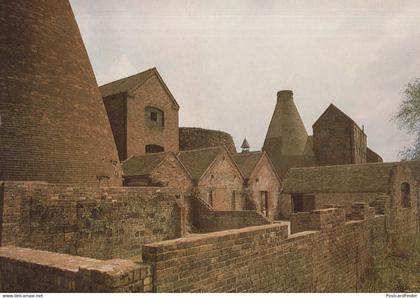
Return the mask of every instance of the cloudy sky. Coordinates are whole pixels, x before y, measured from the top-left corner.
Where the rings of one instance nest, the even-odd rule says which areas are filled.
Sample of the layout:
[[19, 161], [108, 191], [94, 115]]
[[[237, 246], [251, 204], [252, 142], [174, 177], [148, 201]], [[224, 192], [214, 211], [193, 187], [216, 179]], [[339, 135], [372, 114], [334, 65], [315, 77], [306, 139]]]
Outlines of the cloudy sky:
[[410, 142], [410, 138], [399, 130], [390, 120], [400, 104], [405, 84], [420, 76], [420, 1], [276, 1], [254, 0], [179, 1], [103, 0], [71, 0], [72, 5], [98, 81], [99, 85], [152, 68], [157, 68], [180, 105], [180, 125], [202, 127], [227, 131], [233, 135], [236, 145], [246, 136], [253, 150], [261, 149], [276, 101], [277, 90], [291, 89], [308, 133], [312, 134], [312, 125], [330, 103], [334, 103], [357, 122], [360, 126], [364, 125], [368, 136], [368, 145], [389, 161], [398, 159], [398, 151]]

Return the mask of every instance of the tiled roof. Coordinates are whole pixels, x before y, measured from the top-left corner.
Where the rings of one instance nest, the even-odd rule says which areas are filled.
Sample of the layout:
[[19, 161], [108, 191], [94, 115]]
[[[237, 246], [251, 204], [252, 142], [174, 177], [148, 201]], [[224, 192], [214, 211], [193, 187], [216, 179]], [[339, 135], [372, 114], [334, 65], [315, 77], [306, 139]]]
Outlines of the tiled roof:
[[211, 147], [213, 148], [196, 149], [198, 150], [181, 151], [178, 153], [178, 157], [193, 179], [199, 179], [209, 167], [219, 153], [224, 148], [220, 147]]
[[106, 97], [117, 94], [130, 91], [131, 90], [145, 82], [154, 72], [154, 68], [142, 72], [134, 75], [115, 81], [109, 83], [99, 87], [100, 91], [101, 91], [102, 97]]
[[235, 161], [245, 178], [249, 178], [251, 175], [254, 169], [263, 155], [263, 152], [252, 152], [248, 153], [242, 153], [234, 155], [233, 156], [234, 161]]
[[100, 86], [99, 88], [103, 98], [122, 93], [131, 91], [143, 85], [148, 79], [154, 75], [157, 77], [165, 91], [174, 105], [178, 110], [179, 106], [177, 102], [167, 86], [166, 85], [156, 68], [152, 68], [138, 74], [134, 75]]
[[135, 176], [145, 176], [150, 175], [153, 170], [171, 153], [166, 152], [160, 153], [154, 153], [138, 156], [133, 156], [122, 163], [123, 173], [124, 177]]
[[385, 193], [389, 191], [390, 184], [389, 181], [392, 169], [398, 166], [400, 163], [373, 163], [369, 164], [344, 165], [332, 166], [315, 167], [301, 168], [293, 168], [289, 170], [285, 178], [283, 190], [284, 193], [322, 193], [335, 192], [339, 193], [354, 192], [381, 192]]

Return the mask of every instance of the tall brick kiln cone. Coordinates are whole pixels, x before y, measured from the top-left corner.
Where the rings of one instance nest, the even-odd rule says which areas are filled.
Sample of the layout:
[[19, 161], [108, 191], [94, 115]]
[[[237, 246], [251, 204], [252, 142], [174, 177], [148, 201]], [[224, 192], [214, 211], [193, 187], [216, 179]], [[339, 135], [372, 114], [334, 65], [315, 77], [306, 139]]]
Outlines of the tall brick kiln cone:
[[284, 155], [301, 155], [305, 153], [308, 136], [302, 120], [296, 107], [293, 98], [293, 92], [289, 90], [278, 91], [277, 98], [277, 103], [268, 129], [264, 145], [265, 150], [275, 151], [279, 154]]
[[0, 114], [1, 118], [0, 133], [0, 180], [34, 180], [55, 183], [75, 184], [95, 186], [101, 185], [121, 186], [120, 169], [117, 153], [110, 126], [93, 71], [69, 2], [64, 0], [0, 0]]

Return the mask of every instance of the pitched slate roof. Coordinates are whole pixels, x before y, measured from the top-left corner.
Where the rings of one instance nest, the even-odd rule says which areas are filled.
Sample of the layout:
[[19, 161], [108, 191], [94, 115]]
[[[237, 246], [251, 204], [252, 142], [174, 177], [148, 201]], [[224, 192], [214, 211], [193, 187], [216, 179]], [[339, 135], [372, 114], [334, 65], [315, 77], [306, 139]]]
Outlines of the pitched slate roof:
[[224, 147], [213, 147], [211, 148], [207, 148], [185, 151], [181, 151], [178, 153], [178, 157], [193, 179], [199, 179], [209, 167], [220, 152]]
[[145, 176], [150, 175], [153, 170], [171, 153], [167, 152], [160, 153], [153, 153], [145, 155], [137, 156], [133, 156], [122, 163], [123, 174], [125, 177], [134, 176]]
[[289, 170], [285, 178], [283, 190], [284, 193], [326, 193], [378, 192], [388, 192], [390, 186], [389, 181], [392, 170], [400, 164], [398, 163], [374, 163], [370, 164], [344, 165], [316, 167], [300, 168], [293, 168]]
[[254, 169], [263, 155], [263, 152], [258, 152], [242, 153], [234, 155], [233, 156], [234, 161], [235, 161], [242, 173], [245, 178], [249, 178], [251, 175]]
[[137, 74], [115, 81], [106, 84], [99, 87], [103, 98], [107, 97], [121, 93], [128, 92], [137, 88], [144, 84], [148, 79], [154, 75], [156, 75], [165, 90], [172, 101], [176, 107], [180, 107], [177, 102], [164, 82], [162, 78], [156, 68], [152, 68]]

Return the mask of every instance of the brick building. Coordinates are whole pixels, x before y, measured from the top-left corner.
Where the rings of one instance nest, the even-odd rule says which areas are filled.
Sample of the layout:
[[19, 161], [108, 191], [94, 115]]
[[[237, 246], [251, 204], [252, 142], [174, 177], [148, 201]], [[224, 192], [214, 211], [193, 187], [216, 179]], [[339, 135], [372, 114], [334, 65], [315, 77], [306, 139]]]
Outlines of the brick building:
[[245, 200], [241, 194], [244, 182], [244, 179], [238, 167], [225, 147], [214, 147], [212, 148], [199, 149], [179, 152], [178, 157], [190, 174], [200, 198], [216, 210], [244, 210], [246, 206]]
[[190, 192], [192, 187], [192, 179], [189, 173], [173, 152], [164, 152], [162, 153], [155, 153], [139, 156], [132, 156], [123, 162], [122, 165], [124, 181], [124, 186], [144, 186], [169, 187], [178, 189], [183, 193]]
[[179, 148], [178, 117], [179, 105], [162, 79], [155, 67], [141, 73], [103, 85], [100, 89], [109, 119], [117, 148], [120, 160], [124, 160], [131, 155], [143, 155], [147, 153], [154, 153], [166, 151], [178, 152]]
[[324, 207], [326, 205], [341, 205], [350, 212], [352, 202], [363, 202], [371, 206], [376, 206], [376, 202], [385, 199], [385, 201], [392, 201], [395, 205], [397, 210], [406, 213], [417, 212], [418, 188], [414, 171], [415, 163], [402, 163], [376, 163], [300, 168], [296, 168], [290, 169], [283, 182], [284, 183], [280, 200], [282, 201], [283, 209], [280, 211], [283, 217], [288, 217], [291, 212], [307, 212]]
[[275, 170], [266, 153], [264, 152], [250, 152], [248, 153], [242, 153], [234, 155], [233, 158], [241, 171], [245, 179], [245, 188], [250, 192], [253, 204], [249, 209], [255, 209], [271, 219], [278, 219], [278, 209], [279, 193], [281, 185], [280, 179], [277, 175]]
[[290, 168], [307, 167], [328, 165], [351, 164], [377, 162], [382, 162], [382, 158], [376, 153], [367, 147], [367, 137], [363, 130], [348, 116], [338, 108], [331, 104], [318, 119], [313, 125], [313, 136], [308, 136], [301, 118], [293, 100], [293, 92], [288, 90], [278, 91], [277, 98], [277, 103], [267, 133], [263, 148], [268, 154], [276, 169], [279, 176], [284, 177]]
[[363, 130], [347, 115], [335, 106], [331, 104], [318, 119], [313, 125], [313, 148], [314, 150], [320, 165], [352, 164], [359, 163], [366, 163], [367, 159], [367, 137]]
[[283, 177], [289, 168], [300, 166], [313, 166], [318, 164], [312, 148], [312, 138], [308, 136], [302, 120], [294, 103], [293, 96], [293, 92], [289, 90], [285, 90], [277, 92], [277, 103], [267, 132], [262, 151], [266, 151], [276, 170], [279, 176]]

